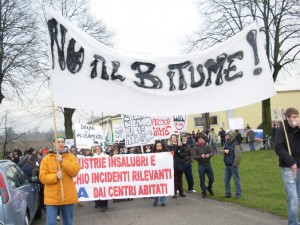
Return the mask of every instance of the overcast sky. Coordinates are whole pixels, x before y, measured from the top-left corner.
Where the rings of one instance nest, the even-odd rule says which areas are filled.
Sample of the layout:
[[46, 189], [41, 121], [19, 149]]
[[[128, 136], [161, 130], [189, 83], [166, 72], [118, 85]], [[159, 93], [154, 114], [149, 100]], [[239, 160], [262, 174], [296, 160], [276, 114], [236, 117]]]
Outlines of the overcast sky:
[[[182, 44], [185, 40], [186, 36], [197, 30], [201, 23], [200, 15], [197, 9], [196, 0], [104, 0], [90, 0], [91, 12], [97, 17], [102, 20], [107, 27], [115, 32], [113, 40], [114, 48], [119, 51], [127, 53], [132, 53], [138, 56], [148, 55], [155, 56], [171, 56], [180, 54], [184, 47]], [[24, 123], [21, 127], [25, 129], [32, 124], [39, 123], [42, 130], [47, 130], [53, 127], [53, 121], [52, 117], [44, 121], [36, 121], [32, 119], [32, 114], [38, 113], [33, 108], [43, 105], [43, 101], [34, 104], [29, 107], [20, 108], [20, 106], [12, 105], [5, 102], [0, 107], [11, 108], [14, 110], [16, 117], [21, 118]], [[92, 112], [80, 111], [74, 117], [73, 122], [79, 122], [84, 123], [92, 116]], [[63, 119], [58, 115], [58, 120], [57, 125], [58, 129], [63, 129]], [[101, 115], [101, 112], [97, 112], [96, 116]], [[291, 82], [294, 84], [299, 82]]]
[[197, 24], [199, 24], [199, 14], [197, 11], [195, 0], [123, 0], [91, 0], [91, 8], [94, 15], [105, 23], [107, 27], [116, 31], [114, 41], [114, 48], [120, 51], [129, 53], [153, 55], [157, 56], [176, 55], [180, 54], [183, 48], [182, 43], [185, 39], [186, 35], [190, 34], [197, 29]]

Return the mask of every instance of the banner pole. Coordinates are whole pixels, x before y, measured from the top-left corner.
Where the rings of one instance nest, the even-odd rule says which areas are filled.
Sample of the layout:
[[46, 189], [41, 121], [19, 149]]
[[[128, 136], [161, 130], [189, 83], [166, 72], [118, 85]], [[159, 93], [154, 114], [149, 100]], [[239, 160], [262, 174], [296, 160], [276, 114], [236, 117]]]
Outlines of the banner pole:
[[282, 124], [284, 131], [285, 136], [286, 138], [288, 150], [289, 154], [292, 155], [291, 152], [290, 145], [287, 134], [286, 129], [284, 122], [283, 116], [281, 112], [281, 108], [280, 106], [278, 96], [276, 91], [276, 96], [275, 94], [276, 98], [277, 104], [279, 108], [279, 113]]
[[[56, 155], [59, 155], [58, 149], [57, 136], [56, 118], [56, 114], [54, 108], [54, 102], [52, 99], [52, 110], [53, 114], [54, 126], [54, 137], [55, 141]], [[61, 191], [62, 198], [62, 202], [64, 202], [64, 191], [63, 186], [62, 179], [60, 179]], [[61, 170], [61, 166], [59, 162], [58, 161], [58, 166], [60, 172]]]

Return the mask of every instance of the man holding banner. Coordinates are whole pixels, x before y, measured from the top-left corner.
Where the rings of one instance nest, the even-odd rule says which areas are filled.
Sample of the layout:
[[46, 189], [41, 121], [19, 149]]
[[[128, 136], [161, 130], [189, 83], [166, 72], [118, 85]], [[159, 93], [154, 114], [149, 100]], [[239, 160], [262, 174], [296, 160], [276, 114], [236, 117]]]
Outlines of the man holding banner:
[[77, 203], [78, 201], [77, 191], [73, 179], [77, 175], [80, 170], [80, 166], [76, 157], [71, 153], [66, 152], [64, 147], [65, 141], [65, 137], [59, 136], [54, 140], [58, 152], [49, 153], [49, 154], [45, 156], [41, 162], [39, 178], [44, 185], [44, 202], [46, 206], [46, 225], [56, 225], [57, 212], [60, 207], [61, 211], [64, 225], [72, 225], [73, 219], [73, 204]]
[[286, 111], [286, 119], [284, 122], [284, 127], [282, 126], [277, 129], [275, 136], [275, 151], [279, 158], [279, 165], [281, 168], [281, 172], [285, 187], [287, 196], [288, 218], [288, 225], [299, 225], [298, 213], [299, 209], [300, 187], [300, 125], [298, 117], [300, 112], [294, 108], [288, 108]]

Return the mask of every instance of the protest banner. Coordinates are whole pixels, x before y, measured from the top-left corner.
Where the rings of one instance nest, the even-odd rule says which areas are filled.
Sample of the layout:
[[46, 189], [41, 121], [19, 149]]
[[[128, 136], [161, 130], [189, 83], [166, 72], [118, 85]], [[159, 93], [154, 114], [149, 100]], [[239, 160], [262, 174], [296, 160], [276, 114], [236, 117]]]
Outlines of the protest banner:
[[152, 125], [152, 121], [151, 117], [144, 116], [126, 115], [122, 114], [122, 119], [125, 131], [125, 143], [126, 147], [136, 146], [140, 146], [148, 144], [154, 144], [154, 138]]
[[87, 124], [75, 124], [75, 128], [76, 146], [78, 148], [90, 148], [95, 145], [99, 145], [103, 146], [103, 132], [101, 127], [93, 125]]
[[[191, 114], [220, 111], [237, 108], [267, 99], [276, 93], [262, 37], [256, 23], [251, 24], [231, 38], [204, 51], [196, 54], [182, 55], [167, 57], [143, 57], [121, 53], [100, 43], [74, 25], [62, 16], [49, 9], [47, 15], [48, 35], [50, 66], [50, 76], [53, 89], [53, 98], [56, 105], [69, 108], [87, 109], [101, 111], [108, 108], [111, 112], [119, 113], [152, 116], [167, 116], [183, 114]], [[226, 101], [220, 96], [220, 92], [226, 96]], [[117, 101], [118, 104], [111, 104]]]
[[74, 180], [78, 193], [79, 201], [90, 201], [100, 199], [114, 199], [135, 198], [159, 196], [167, 196], [174, 195], [174, 183], [173, 158], [170, 152], [162, 152], [164, 153], [159, 153], [123, 155], [115, 155], [111, 157], [107, 155], [98, 157], [87, 157], [79, 158], [79, 162], [81, 166], [80, 172]]

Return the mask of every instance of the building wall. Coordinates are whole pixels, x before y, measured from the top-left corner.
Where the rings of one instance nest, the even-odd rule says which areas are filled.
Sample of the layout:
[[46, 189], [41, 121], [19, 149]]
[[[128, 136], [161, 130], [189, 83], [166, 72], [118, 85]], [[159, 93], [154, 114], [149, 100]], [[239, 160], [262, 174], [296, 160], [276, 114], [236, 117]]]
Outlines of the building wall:
[[[225, 111], [215, 112], [210, 112], [210, 116], [218, 116], [218, 124], [210, 127], [214, 127], [216, 131], [219, 131], [222, 126], [225, 130], [229, 129], [228, 118], [239, 118], [237, 117], [243, 118], [245, 128], [248, 123], [251, 128], [256, 128], [262, 121], [262, 102], [257, 103], [253, 104], [247, 106]], [[272, 120], [279, 121], [280, 119], [279, 113], [279, 109], [286, 109], [290, 107], [297, 108], [300, 112], [300, 91], [286, 91], [284, 92], [278, 92], [277, 94], [280, 107], [278, 105], [277, 100], [275, 96], [271, 98], [271, 110]], [[201, 127], [196, 127], [194, 124], [194, 118], [202, 115], [200, 114], [193, 114], [188, 116], [188, 123], [187, 128], [189, 132], [195, 131], [196, 133], [199, 128], [201, 132], [204, 129]]]

